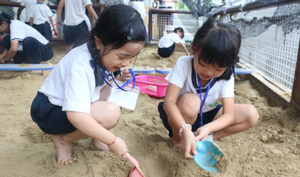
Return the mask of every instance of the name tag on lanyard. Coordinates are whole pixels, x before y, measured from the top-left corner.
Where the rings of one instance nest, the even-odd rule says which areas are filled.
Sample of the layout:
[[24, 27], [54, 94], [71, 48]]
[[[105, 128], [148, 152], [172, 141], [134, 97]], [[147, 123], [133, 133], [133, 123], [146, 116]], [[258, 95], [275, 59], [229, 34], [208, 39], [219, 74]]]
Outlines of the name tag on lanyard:
[[133, 110], [135, 109], [139, 94], [140, 90], [138, 86], [133, 89], [132, 90], [130, 86], [126, 86], [124, 89], [128, 90], [127, 91], [123, 91], [120, 89], [112, 87], [110, 89], [110, 93], [108, 97], [107, 101], [112, 102], [119, 105], [121, 107], [129, 110]]

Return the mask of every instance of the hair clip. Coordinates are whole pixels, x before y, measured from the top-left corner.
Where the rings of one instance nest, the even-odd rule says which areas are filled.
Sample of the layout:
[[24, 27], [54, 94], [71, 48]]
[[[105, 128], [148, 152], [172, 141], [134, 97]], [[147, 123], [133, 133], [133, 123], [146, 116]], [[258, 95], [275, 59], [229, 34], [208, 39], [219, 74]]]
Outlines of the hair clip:
[[130, 26], [129, 31], [129, 32], [127, 36], [127, 40], [130, 41], [132, 40], [133, 30]]

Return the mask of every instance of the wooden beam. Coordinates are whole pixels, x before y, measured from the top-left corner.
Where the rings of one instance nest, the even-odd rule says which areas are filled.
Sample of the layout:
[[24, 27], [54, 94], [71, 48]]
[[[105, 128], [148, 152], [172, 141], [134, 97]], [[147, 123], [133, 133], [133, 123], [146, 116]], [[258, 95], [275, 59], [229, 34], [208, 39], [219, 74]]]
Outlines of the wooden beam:
[[19, 7], [20, 5], [20, 3], [19, 2], [7, 1], [0, 1], [0, 6], [6, 6]]

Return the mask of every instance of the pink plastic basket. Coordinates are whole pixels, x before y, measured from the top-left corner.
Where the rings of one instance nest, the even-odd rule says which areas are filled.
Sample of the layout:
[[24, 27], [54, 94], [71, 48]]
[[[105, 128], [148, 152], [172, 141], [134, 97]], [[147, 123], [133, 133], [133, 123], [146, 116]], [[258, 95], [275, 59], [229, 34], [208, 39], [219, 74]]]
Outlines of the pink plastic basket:
[[136, 76], [136, 86], [138, 86], [142, 92], [151, 96], [155, 97], [160, 98], [165, 96], [168, 85], [168, 81], [165, 80], [165, 78], [156, 76], [146, 75], [138, 75], [140, 76]]

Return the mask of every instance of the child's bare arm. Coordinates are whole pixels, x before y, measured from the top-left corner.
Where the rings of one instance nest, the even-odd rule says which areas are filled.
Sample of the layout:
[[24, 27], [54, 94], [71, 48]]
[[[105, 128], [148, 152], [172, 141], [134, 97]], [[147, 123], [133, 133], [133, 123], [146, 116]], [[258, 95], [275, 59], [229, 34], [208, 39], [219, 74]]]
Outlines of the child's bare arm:
[[115, 153], [119, 155], [124, 155], [128, 150], [126, 145], [124, 141], [118, 138], [112, 133], [99, 124], [92, 116], [86, 113], [79, 112], [67, 111], [67, 116], [68, 120], [72, 123], [73, 126], [83, 133], [88, 136], [96, 139], [110, 146], [111, 150]]
[[88, 5], [87, 7], [88, 11], [93, 17], [94, 19], [98, 20], [98, 16], [94, 10], [92, 5]]
[[30, 26], [33, 26], [33, 19], [34, 21], [33, 17], [30, 17]]
[[50, 16], [49, 15], [49, 19], [53, 29], [54, 33], [57, 34], [58, 33], [56, 27], [55, 29], [55, 25], [52, 17]]
[[7, 60], [8, 62], [12, 62], [13, 61], [13, 57], [16, 55], [18, 48], [18, 44], [19, 44], [18, 40], [13, 40], [12, 42], [11, 40], [11, 45], [7, 55]]
[[63, 8], [65, 0], [60, 0], [60, 1], [57, 7], [57, 17], [56, 22], [57, 30], [59, 31], [60, 28], [62, 24], [61, 19], [62, 8]]
[[174, 137], [178, 139], [180, 129], [182, 128], [183, 143], [185, 151], [185, 157], [188, 158], [193, 158], [192, 154], [197, 154], [196, 150], [195, 141], [195, 137], [191, 130], [191, 127], [187, 128], [182, 126], [188, 123], [189, 124], [193, 124], [190, 122], [186, 122], [183, 117], [176, 103], [177, 103], [178, 99], [178, 95], [180, 91], [180, 88], [170, 83], [164, 100], [164, 109], [168, 117], [168, 122], [169, 124], [172, 128], [172, 130]]
[[184, 49], [187, 56], [191, 55], [190, 54], [187, 48], [184, 43], [180, 43], [183, 48]]

